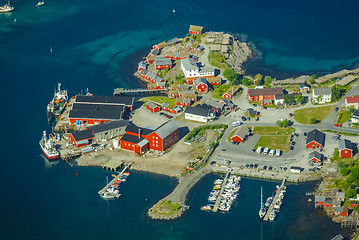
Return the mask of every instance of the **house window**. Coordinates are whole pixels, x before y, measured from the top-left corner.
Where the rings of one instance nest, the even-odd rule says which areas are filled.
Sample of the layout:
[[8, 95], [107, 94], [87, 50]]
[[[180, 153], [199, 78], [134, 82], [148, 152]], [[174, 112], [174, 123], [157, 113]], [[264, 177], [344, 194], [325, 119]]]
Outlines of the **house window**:
[[158, 147], [157, 143], [156, 146], [157, 147]]
[[158, 137], [155, 138], [158, 139]]
[[124, 143], [125, 146], [128, 144]]

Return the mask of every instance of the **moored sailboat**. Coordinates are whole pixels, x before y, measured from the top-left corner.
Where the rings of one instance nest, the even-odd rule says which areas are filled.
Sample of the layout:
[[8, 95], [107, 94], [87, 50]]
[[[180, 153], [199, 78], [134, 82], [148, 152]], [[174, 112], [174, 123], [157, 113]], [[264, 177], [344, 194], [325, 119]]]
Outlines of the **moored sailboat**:
[[261, 198], [260, 206], [259, 215], [260, 219], [263, 219], [264, 215], [265, 217], [266, 212], [265, 205], [264, 207], [263, 201], [262, 186], [261, 187], [261, 196], [260, 194]]

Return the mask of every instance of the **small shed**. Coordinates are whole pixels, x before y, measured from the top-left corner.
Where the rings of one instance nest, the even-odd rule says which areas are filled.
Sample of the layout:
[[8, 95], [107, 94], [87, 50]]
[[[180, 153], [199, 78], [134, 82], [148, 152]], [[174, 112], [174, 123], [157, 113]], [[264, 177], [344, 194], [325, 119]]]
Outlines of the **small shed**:
[[291, 166], [290, 170], [291, 170], [292, 173], [301, 173], [302, 169], [301, 167]]
[[335, 215], [342, 216], [348, 216], [348, 208], [346, 207], [336, 207], [334, 211], [335, 213]]
[[345, 201], [345, 192], [337, 192], [336, 196], [338, 200], [343, 201]]
[[315, 206], [324, 206], [325, 200], [325, 196], [315, 196]]
[[148, 101], [146, 105], [147, 109], [148, 109], [152, 112], [158, 112], [160, 111], [160, 107], [158, 105], [151, 101]]

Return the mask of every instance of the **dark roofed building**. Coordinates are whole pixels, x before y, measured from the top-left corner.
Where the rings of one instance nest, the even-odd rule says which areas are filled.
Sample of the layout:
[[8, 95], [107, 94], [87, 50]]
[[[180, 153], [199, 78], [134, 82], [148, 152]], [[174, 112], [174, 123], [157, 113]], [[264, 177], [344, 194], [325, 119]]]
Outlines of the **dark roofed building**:
[[90, 124], [99, 124], [113, 120], [117, 120], [122, 119], [124, 112], [124, 105], [114, 105], [92, 104], [79, 104], [73, 103], [73, 109], [69, 113], [69, 122], [72, 124], [81, 124], [85, 123]]
[[307, 148], [314, 148], [312, 149], [319, 148], [323, 148], [325, 143], [325, 134], [322, 132], [316, 129], [315, 129], [311, 131], [310, 130], [307, 134], [306, 145]]
[[323, 160], [323, 155], [320, 153], [316, 151], [314, 151], [310, 153], [309, 156], [309, 162], [322, 162]]
[[131, 97], [111, 96], [104, 96], [84, 95], [77, 95], [75, 101], [75, 103], [85, 103], [104, 104], [113, 104], [124, 105], [132, 108], [133, 103], [135, 98]]
[[187, 120], [191, 120], [201, 122], [207, 122], [210, 120], [214, 119], [216, 115], [216, 113], [211, 107], [206, 104], [201, 104], [203, 105], [198, 105], [194, 107], [186, 107], [185, 112], [185, 119]]
[[265, 103], [267, 104], [271, 104], [271, 101], [275, 99], [275, 95], [282, 95], [283, 93], [283, 92], [282, 88], [278, 87], [274, 87], [276, 88], [272, 88], [254, 89], [249, 89], [248, 92], [248, 99], [249, 101], [253, 101], [260, 102], [261, 104]]
[[77, 147], [85, 146], [92, 143], [94, 139], [94, 135], [91, 130], [84, 130], [80, 131], [74, 132], [68, 134], [68, 139]]

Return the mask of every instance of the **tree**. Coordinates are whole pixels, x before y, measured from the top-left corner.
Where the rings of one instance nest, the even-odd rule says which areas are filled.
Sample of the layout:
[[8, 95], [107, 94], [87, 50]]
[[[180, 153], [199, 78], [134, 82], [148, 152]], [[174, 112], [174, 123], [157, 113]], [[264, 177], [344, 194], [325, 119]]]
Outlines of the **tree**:
[[336, 85], [332, 87], [332, 92], [331, 101], [334, 102], [339, 101], [341, 97], [345, 94], [346, 90], [345, 87], [344, 87], [340, 85]]
[[229, 68], [228, 68], [223, 72], [223, 76], [227, 79], [233, 84], [237, 85], [240, 84], [240, 76], [241, 78], [240, 74], [236, 73], [233, 69]]
[[297, 103], [303, 104], [305, 101], [304, 97], [300, 94], [296, 94], [298, 95], [295, 95], [295, 99]]
[[258, 75], [255, 75], [254, 79], [256, 82], [256, 86], [257, 86], [261, 85], [263, 76], [260, 74], [256, 74]]
[[244, 77], [242, 80], [242, 84], [246, 86], [249, 86], [250, 84], [250, 80], [248, 78]]
[[195, 40], [196, 40], [196, 35], [192, 35], [192, 39]]
[[288, 119], [283, 119], [285, 120], [278, 120], [276, 123], [277, 125], [281, 127], [286, 127], [284, 128], [289, 127], [290, 123]]
[[283, 99], [284, 97], [284, 103], [290, 105], [295, 104], [296, 102], [293, 96], [291, 95], [284, 95]]
[[272, 81], [273, 79], [269, 76], [265, 76], [264, 80], [265, 84], [269, 84], [273, 82]]
[[310, 120], [311, 124], [315, 124], [319, 121], [315, 118], [311, 118]]

